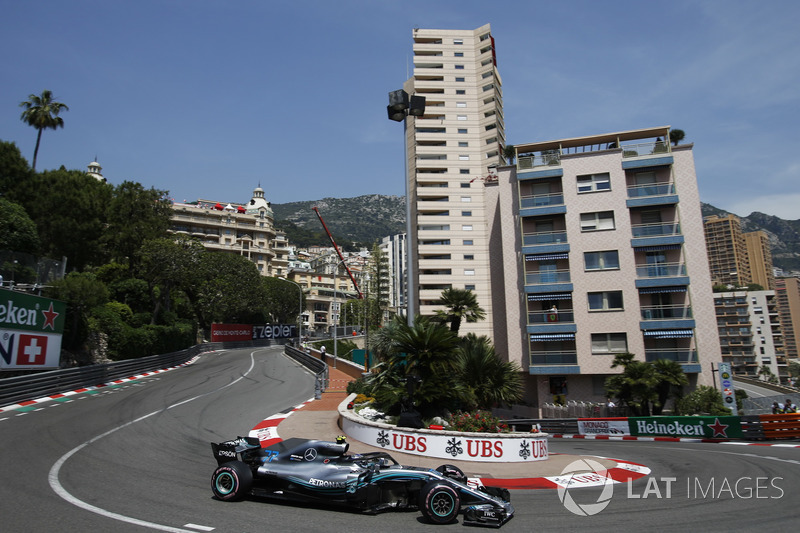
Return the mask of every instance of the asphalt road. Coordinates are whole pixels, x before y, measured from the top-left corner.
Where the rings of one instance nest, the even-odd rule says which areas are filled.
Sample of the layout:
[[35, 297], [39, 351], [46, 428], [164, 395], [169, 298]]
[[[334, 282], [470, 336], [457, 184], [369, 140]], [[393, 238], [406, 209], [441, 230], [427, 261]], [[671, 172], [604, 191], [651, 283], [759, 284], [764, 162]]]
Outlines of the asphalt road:
[[[279, 347], [203, 354], [193, 365], [122, 385], [40, 404], [30, 409], [0, 413], [0, 443], [4, 455], [0, 474], [0, 527], [4, 532], [175, 531], [255, 532], [260, 531], [346, 532], [459, 530], [462, 525], [435, 526], [423, 523], [418, 512], [385, 513], [374, 516], [345, 511], [252, 500], [230, 504], [212, 499], [209, 480], [215, 465], [208, 443], [242, 435], [264, 418], [293, 407], [313, 397], [313, 377], [281, 354]], [[653, 473], [632, 483], [613, 486], [613, 495], [594, 487], [566, 491], [511, 491], [516, 516], [502, 531], [614, 531], [625, 530], [796, 531], [796, 495], [800, 489], [800, 448], [673, 443], [551, 440], [550, 453], [585, 454], [623, 459], [648, 466]], [[576, 516], [566, 508], [587, 512], [590, 516]]]

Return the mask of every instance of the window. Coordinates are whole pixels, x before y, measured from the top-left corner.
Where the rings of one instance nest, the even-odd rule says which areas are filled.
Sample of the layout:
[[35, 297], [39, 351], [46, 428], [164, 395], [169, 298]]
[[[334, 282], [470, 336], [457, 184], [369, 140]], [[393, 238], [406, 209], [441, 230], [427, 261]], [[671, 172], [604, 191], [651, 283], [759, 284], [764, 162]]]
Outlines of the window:
[[468, 203], [472, 202], [471, 201], [471, 197], [469, 196], [462, 196], [461, 198], [461, 202]]
[[[460, 169], [460, 174], [470, 174], [469, 169]], [[462, 185], [463, 187], [463, 182]], [[467, 185], [469, 185], [468, 183]]]
[[587, 270], [600, 270], [619, 269], [619, 264], [618, 251], [614, 250], [612, 251], [584, 252], [585, 268]]
[[466, 94], [466, 90], [462, 89], [458, 89], [457, 91], [456, 89], [456, 95], [464, 95]]
[[458, 147], [468, 147], [468, 142], [464, 141], [459, 141], [458, 143]]
[[474, 260], [474, 255], [470, 254], [465, 254], [464, 256], [464, 260]]
[[[470, 188], [470, 185], [472, 185], [468, 182], [462, 182], [461, 184], [461, 188]], [[465, 172], [468, 173], [468, 172], [469, 171]]]
[[465, 108], [467, 107], [467, 103], [465, 102], [457, 102], [456, 105], [457, 108]]
[[456, 57], [463, 57], [464, 55], [464, 53], [462, 52], [455, 52], [454, 55]]
[[457, 132], [459, 133], [457, 134], [467, 134], [468, 132], [469, 131], [465, 128], [459, 128]]
[[467, 154], [460, 154], [458, 158], [460, 160], [469, 160], [469, 155]]
[[457, 120], [461, 121], [465, 121], [467, 120], [467, 116], [465, 115], [457, 115]]
[[469, 239], [471, 240], [464, 240], [462, 245], [469, 246], [473, 245], [473, 240]]
[[458, 69], [463, 70], [465, 68], [464, 65], [455, 64], [455, 69]]
[[589, 311], [623, 310], [622, 291], [606, 291], [602, 292], [596, 292], [588, 293]]
[[467, 290], [474, 291], [476, 286], [474, 285], [465, 285], [465, 290]]
[[596, 192], [610, 190], [610, 177], [609, 173], [601, 173], [599, 174], [594, 174], [577, 176], [577, 183], [578, 193]]
[[602, 354], [625, 353], [628, 351], [627, 346], [626, 333], [593, 333], [591, 336], [591, 344], [592, 354]]
[[456, 77], [455, 80], [457, 82], [465, 82], [465, 78], [463, 77]]
[[475, 270], [473, 269], [465, 269], [464, 271], [464, 275], [471, 276], [475, 275]]
[[462, 210], [461, 215], [465, 217], [472, 216], [472, 212], [470, 211], [463, 211]]
[[462, 228], [463, 231], [471, 231], [473, 230], [473, 226], [471, 225], [463, 225]]
[[580, 214], [581, 231], [584, 232], [590, 231], [611, 230], [615, 229], [614, 216], [613, 211], [602, 211], [604, 212], [584, 213]]
[[463, 45], [463, 39], [454, 39], [453, 44], [456, 45]]

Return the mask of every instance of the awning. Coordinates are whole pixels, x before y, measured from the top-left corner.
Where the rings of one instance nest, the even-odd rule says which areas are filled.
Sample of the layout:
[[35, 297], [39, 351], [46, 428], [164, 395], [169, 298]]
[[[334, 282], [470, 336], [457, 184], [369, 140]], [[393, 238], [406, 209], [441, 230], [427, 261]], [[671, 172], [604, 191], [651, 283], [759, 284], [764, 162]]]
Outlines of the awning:
[[546, 294], [527, 294], [527, 301], [537, 301], [560, 300], [571, 300], [572, 298], [571, 293], [550, 293]]
[[682, 245], [680, 244], [671, 244], [667, 245], [658, 245], [638, 247], [638, 246], [635, 247], [635, 251], [643, 251], [647, 252], [652, 251], [656, 251], [673, 250], [680, 249]]
[[659, 287], [645, 288], [639, 289], [639, 294], [649, 294], [672, 293], [684, 293], [687, 291], [687, 287], [683, 286], [666, 286], [664, 287]]
[[530, 341], [547, 341], [570, 340], [575, 340], [575, 333], [553, 333], [551, 334], [530, 334]]
[[526, 261], [543, 261], [547, 260], [568, 259], [568, 253], [564, 253], [542, 254], [534, 254], [526, 255], [525, 258]]
[[693, 331], [690, 329], [676, 329], [674, 330], [645, 330], [643, 333], [645, 337], [662, 338], [688, 338], [693, 337]]

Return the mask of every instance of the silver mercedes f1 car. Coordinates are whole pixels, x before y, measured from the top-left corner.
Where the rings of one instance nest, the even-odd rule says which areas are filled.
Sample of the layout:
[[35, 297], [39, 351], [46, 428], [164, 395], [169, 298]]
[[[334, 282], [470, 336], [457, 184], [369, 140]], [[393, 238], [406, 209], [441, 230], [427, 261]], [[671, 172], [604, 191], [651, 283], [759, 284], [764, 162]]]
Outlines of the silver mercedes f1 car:
[[452, 523], [462, 512], [464, 525], [499, 527], [512, 518], [514, 510], [510, 503], [508, 490], [494, 487], [471, 487], [463, 471], [452, 465], [443, 465], [434, 470], [400, 465], [386, 452], [348, 454], [349, 445], [342, 436], [334, 442], [293, 438], [262, 448], [257, 438], [239, 437], [234, 440], [211, 444], [218, 466], [212, 476], [212, 491], [217, 499], [227, 501], [242, 499], [251, 496], [343, 506], [369, 513], [375, 513], [392, 509], [419, 509], [429, 522], [436, 524]]

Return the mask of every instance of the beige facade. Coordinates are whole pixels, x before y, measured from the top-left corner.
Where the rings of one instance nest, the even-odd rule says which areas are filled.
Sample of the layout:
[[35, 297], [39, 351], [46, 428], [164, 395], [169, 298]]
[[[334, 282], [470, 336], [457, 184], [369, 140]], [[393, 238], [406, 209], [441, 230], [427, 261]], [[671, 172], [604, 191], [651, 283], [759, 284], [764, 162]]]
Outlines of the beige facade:
[[527, 375], [528, 401], [540, 406], [559, 396], [566, 399], [603, 401], [605, 378], [621, 370], [609, 368], [616, 352], [631, 352], [640, 360], [671, 359], [681, 363], [691, 383], [711, 385], [710, 362], [719, 360], [720, 355], [692, 145], [669, 146], [669, 127], [664, 127], [516, 146], [517, 165], [498, 168], [498, 182], [485, 185], [489, 227], [495, 347], [521, 366]]
[[750, 268], [751, 278], [751, 282], [759, 285], [766, 290], [775, 290], [775, 281], [772, 258], [770, 241], [767, 235], [764, 231], [755, 231], [743, 234]]
[[352, 329], [361, 330], [363, 326], [354, 322], [351, 316], [349, 321], [345, 311], [344, 303], [348, 300], [357, 298], [358, 294], [348, 275], [338, 275], [302, 270], [292, 270], [287, 279], [300, 286], [305, 298], [303, 318], [303, 328], [304, 336], [324, 336], [333, 333], [333, 327], [338, 325], [340, 334], [349, 333]]
[[489, 24], [474, 30], [413, 29], [414, 76], [403, 85], [406, 92], [427, 98], [424, 117], [407, 117], [406, 132], [408, 196], [411, 203], [411, 219], [414, 226], [409, 244], [417, 280], [411, 297], [418, 301], [417, 312], [430, 316], [441, 307], [436, 305], [444, 288], [471, 289], [486, 312], [486, 321], [462, 324], [462, 332], [491, 335], [494, 314], [489, 289], [488, 223], [482, 184], [493, 168], [503, 163], [502, 154], [505, 138], [502, 109], [502, 82], [496, 66], [494, 42]]
[[800, 280], [797, 278], [778, 278], [776, 281], [776, 296], [778, 300], [778, 307], [780, 314], [780, 319], [786, 356], [790, 360], [798, 360], [798, 348], [797, 339], [800, 334]]
[[194, 203], [173, 203], [170, 232], [196, 237], [207, 250], [231, 253], [244, 256], [255, 263], [262, 276], [281, 276], [287, 274], [290, 249], [284, 232], [275, 230], [272, 210], [264, 197], [264, 190], [257, 186], [249, 203], [239, 204], [223, 203], [210, 200], [199, 200]]
[[705, 236], [709, 259], [709, 266], [714, 284], [729, 285], [736, 287], [745, 286], [750, 283], [752, 278], [745, 239], [741, 229], [740, 219], [734, 215], [730, 214], [725, 216], [712, 215], [704, 220]]

